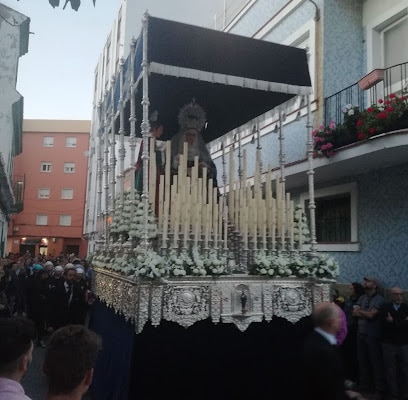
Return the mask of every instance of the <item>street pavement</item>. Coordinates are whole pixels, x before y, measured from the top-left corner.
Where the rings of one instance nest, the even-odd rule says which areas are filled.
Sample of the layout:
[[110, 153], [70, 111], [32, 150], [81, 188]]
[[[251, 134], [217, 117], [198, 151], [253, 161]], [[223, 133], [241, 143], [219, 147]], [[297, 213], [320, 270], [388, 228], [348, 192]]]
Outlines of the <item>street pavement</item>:
[[[26, 394], [30, 399], [35, 400], [44, 400], [46, 395], [47, 389], [47, 384], [45, 376], [42, 371], [42, 367], [44, 359], [45, 353], [45, 348], [35, 346], [33, 353], [33, 360], [28, 371], [26, 375], [23, 379], [21, 383], [24, 389]], [[92, 398], [86, 395], [83, 398], [83, 400], [89, 400]]]
[[25, 391], [27, 396], [34, 400], [44, 400], [46, 395], [47, 387], [46, 379], [42, 371], [42, 366], [44, 358], [45, 353], [45, 349], [40, 347], [34, 347], [33, 356], [33, 360], [28, 371], [26, 375], [23, 379], [21, 383]]

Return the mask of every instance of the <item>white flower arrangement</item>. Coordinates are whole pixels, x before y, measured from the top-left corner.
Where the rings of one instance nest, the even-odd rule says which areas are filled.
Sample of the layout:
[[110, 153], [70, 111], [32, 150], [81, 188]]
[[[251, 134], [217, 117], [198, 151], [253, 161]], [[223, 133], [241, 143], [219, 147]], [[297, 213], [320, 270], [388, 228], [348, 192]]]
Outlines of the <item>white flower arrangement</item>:
[[139, 254], [136, 258], [134, 272], [133, 277], [137, 278], [138, 277], [158, 278], [167, 275], [168, 271], [165, 261], [161, 256], [154, 251], [149, 249], [144, 253]]
[[217, 252], [214, 250], [210, 250], [208, 257], [204, 259], [204, 264], [208, 271], [211, 275], [220, 275], [225, 274], [226, 261], [226, 257], [218, 257]]
[[201, 255], [198, 248], [194, 247], [192, 251], [193, 266], [191, 271], [193, 275], [198, 276], [206, 276], [207, 274], [206, 266], [204, 261], [201, 257]]
[[317, 253], [312, 256], [310, 253], [301, 253], [279, 252], [269, 255], [263, 250], [259, 250], [254, 257], [254, 264], [253, 273], [257, 275], [262, 275], [272, 277], [281, 277], [322, 278], [335, 279], [339, 274], [339, 265], [330, 255], [323, 253]]
[[334, 279], [338, 277], [340, 270], [339, 265], [334, 259], [334, 258], [327, 254], [323, 253], [317, 253], [313, 255], [308, 254], [310, 258], [309, 263], [310, 267], [313, 271], [313, 276], [320, 278], [325, 278]]
[[310, 240], [310, 233], [308, 221], [306, 214], [304, 212], [302, 205], [298, 204], [295, 208], [294, 217], [294, 224], [293, 228], [294, 238], [295, 243], [299, 245], [301, 237], [302, 235], [302, 243], [308, 243]]
[[167, 267], [171, 275], [178, 277], [186, 276], [190, 271], [191, 266], [193, 265], [193, 261], [188, 254], [184, 252], [177, 254], [176, 250], [171, 250], [171, 251], [167, 260]]

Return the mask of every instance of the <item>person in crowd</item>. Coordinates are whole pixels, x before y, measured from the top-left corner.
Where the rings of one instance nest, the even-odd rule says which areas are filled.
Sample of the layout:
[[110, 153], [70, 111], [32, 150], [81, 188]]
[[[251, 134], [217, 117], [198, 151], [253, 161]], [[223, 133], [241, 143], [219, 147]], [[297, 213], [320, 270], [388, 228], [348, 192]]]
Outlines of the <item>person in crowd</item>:
[[364, 284], [365, 294], [359, 298], [356, 305], [353, 310], [353, 316], [358, 318], [357, 351], [359, 374], [359, 390], [363, 392], [374, 392], [375, 400], [383, 400], [386, 388], [380, 337], [381, 335], [381, 322], [379, 316], [379, 312], [385, 301], [383, 297], [379, 292], [379, 281], [374, 277], [364, 277]]
[[52, 261], [49, 260], [44, 263], [44, 269], [47, 270], [48, 274], [51, 275], [54, 267], [54, 265]]
[[0, 281], [0, 288], [4, 291], [7, 301], [11, 315], [13, 315], [16, 313], [17, 291], [17, 279], [15, 275], [12, 271], [12, 268], [10, 263], [3, 265], [3, 275]]
[[346, 316], [343, 310], [344, 299], [343, 298], [339, 296], [339, 291], [333, 287], [331, 295], [331, 302], [332, 302], [339, 307], [340, 317], [340, 325], [339, 329], [336, 334], [336, 341], [338, 346], [342, 345], [346, 338], [348, 333]]
[[46, 332], [46, 322], [48, 313], [49, 299], [49, 295], [48, 272], [39, 264], [34, 265], [34, 273], [29, 277], [27, 285], [27, 306], [28, 316], [35, 324], [37, 336], [37, 346], [41, 347], [45, 347], [45, 344], [43, 340]]
[[77, 266], [76, 269], [76, 281], [82, 293], [82, 295], [85, 301], [79, 306], [78, 313], [78, 318], [77, 322], [81, 324], [85, 323], [86, 316], [88, 309], [88, 299], [90, 291], [87, 284], [85, 277], [85, 272], [83, 268]]
[[85, 272], [85, 276], [88, 286], [88, 287], [91, 291], [92, 286], [93, 270], [92, 266], [88, 262], [87, 260], [83, 259], [81, 262], [84, 267]]
[[82, 325], [69, 325], [55, 331], [50, 339], [46, 352], [43, 367], [44, 372], [48, 382], [48, 391], [46, 396], [46, 400], [80, 400], [87, 391], [92, 382], [93, 370], [97, 355], [101, 347], [101, 340], [99, 336]]
[[316, 305], [312, 314], [314, 329], [305, 340], [302, 356], [303, 386], [306, 400], [332, 400], [363, 399], [363, 396], [356, 392], [344, 390], [344, 379], [342, 363], [336, 339], [336, 335], [340, 328], [341, 322], [340, 308], [332, 302], [323, 302]]
[[4, 289], [3, 289], [0, 284], [0, 318], [9, 317], [11, 316], [6, 294]]
[[33, 339], [35, 336], [35, 331], [34, 324], [30, 320], [20, 317], [13, 318], [0, 318], [0, 399], [5, 400], [31, 400], [25, 394], [24, 390], [20, 383], [27, 371], [32, 360], [33, 344]]
[[71, 263], [66, 263], [64, 270], [64, 281], [58, 283], [53, 291], [52, 296], [53, 301], [51, 315], [51, 320], [52, 328], [55, 330], [63, 326], [70, 324], [80, 323], [80, 311], [85, 301], [84, 295], [76, 281], [76, 267]]
[[207, 168], [207, 180], [212, 179], [214, 187], [217, 187], [217, 172], [216, 167], [212, 159], [209, 151], [201, 134], [206, 124], [206, 114], [203, 108], [193, 101], [181, 109], [178, 116], [178, 120], [180, 128], [179, 132], [171, 139], [171, 164], [173, 175], [177, 174], [180, 161], [180, 157], [184, 150], [184, 143], [188, 143], [187, 154], [187, 174], [191, 177], [191, 169], [194, 165], [194, 161], [197, 156], [198, 160], [198, 165], [199, 177], [202, 177], [203, 169]]
[[398, 287], [391, 288], [391, 301], [385, 304], [380, 311], [380, 318], [382, 325], [382, 345], [384, 364], [389, 395], [389, 400], [408, 400], [408, 304], [404, 302], [402, 289]]
[[349, 386], [353, 386], [358, 379], [357, 343], [357, 339], [358, 317], [353, 316], [353, 310], [359, 299], [364, 293], [364, 286], [357, 282], [354, 282], [350, 284], [348, 291], [348, 296], [345, 300], [344, 305], [344, 310], [346, 317], [348, 334], [341, 348], [346, 379]]
[[56, 265], [58, 266], [55, 266], [53, 271], [52, 278], [52, 282], [54, 285], [55, 281], [61, 281], [64, 279], [63, 276], [64, 268], [60, 265]]

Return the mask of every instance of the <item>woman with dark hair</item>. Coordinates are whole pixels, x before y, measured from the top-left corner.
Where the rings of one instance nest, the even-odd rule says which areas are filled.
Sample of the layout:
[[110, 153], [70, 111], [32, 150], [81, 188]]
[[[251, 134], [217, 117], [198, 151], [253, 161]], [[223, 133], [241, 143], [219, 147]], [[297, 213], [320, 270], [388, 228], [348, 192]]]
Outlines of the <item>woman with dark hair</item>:
[[357, 381], [358, 376], [357, 346], [357, 336], [358, 318], [352, 315], [353, 309], [357, 303], [358, 299], [364, 294], [364, 286], [357, 282], [352, 282], [348, 289], [349, 295], [344, 304], [344, 310], [347, 322], [348, 334], [341, 347], [343, 359], [345, 375], [350, 384]]

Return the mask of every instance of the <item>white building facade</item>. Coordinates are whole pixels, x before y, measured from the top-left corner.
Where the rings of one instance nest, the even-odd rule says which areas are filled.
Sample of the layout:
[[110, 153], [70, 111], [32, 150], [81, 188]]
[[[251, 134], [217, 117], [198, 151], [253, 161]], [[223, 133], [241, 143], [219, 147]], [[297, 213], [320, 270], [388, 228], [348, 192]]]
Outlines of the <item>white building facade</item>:
[[0, 222], [0, 257], [4, 256], [9, 218], [10, 214], [16, 212], [16, 202], [21, 204], [24, 184], [24, 178], [15, 183], [18, 189], [16, 193], [18, 198], [14, 197], [12, 180], [13, 172], [13, 158], [22, 152], [23, 97], [16, 89], [18, 73], [19, 58], [28, 52], [29, 30], [29, 18], [0, 3], [0, 103]]

